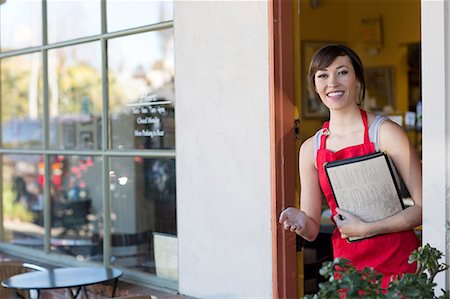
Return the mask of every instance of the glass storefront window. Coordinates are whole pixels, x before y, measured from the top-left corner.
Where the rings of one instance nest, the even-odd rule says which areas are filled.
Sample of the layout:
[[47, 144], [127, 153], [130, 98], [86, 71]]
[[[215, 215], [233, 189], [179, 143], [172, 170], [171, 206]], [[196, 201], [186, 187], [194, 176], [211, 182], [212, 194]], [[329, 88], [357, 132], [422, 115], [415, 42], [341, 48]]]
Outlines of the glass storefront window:
[[99, 43], [95, 42], [57, 49], [48, 51], [49, 67], [49, 82], [50, 96], [49, 100], [50, 128], [50, 147], [58, 149], [101, 149], [101, 123], [102, 101], [101, 78], [101, 52]]
[[2, 241], [22, 246], [41, 249], [43, 248], [43, 240], [44, 236], [43, 219], [44, 198], [43, 191], [43, 177], [39, 168], [42, 161], [42, 156], [38, 155], [14, 155], [4, 154], [2, 160], [2, 170], [3, 174], [2, 181], [3, 218], [4, 232]]
[[[178, 281], [175, 167], [175, 121], [173, 1], [137, 0], [98, 0], [84, 1], [36, 0], [0, 0], [0, 154], [2, 161], [2, 196], [4, 233], [0, 241], [20, 246], [25, 254], [34, 252], [24, 248], [35, 248], [42, 250], [50, 263], [56, 259], [71, 265], [76, 260], [103, 264], [106, 255], [111, 257], [112, 265], [130, 270], [139, 280], [154, 275], [171, 282]], [[101, 20], [105, 20], [107, 32], [102, 32]], [[111, 232], [107, 239], [112, 243], [106, 244], [105, 233]], [[42, 23], [43, 16], [47, 16], [47, 24]], [[47, 43], [43, 45], [43, 37], [47, 37]], [[8, 252], [11, 246], [3, 246]], [[106, 212], [104, 205], [111, 207]]]
[[53, 43], [72, 39], [100, 34], [101, 30], [100, 0], [80, 1], [71, 1], [47, 0], [48, 30], [48, 42]]
[[175, 160], [171, 159], [135, 157], [119, 157], [110, 159], [110, 183], [112, 247], [113, 265], [129, 268], [145, 272], [156, 273], [155, 267], [154, 234], [160, 234], [169, 235], [176, 239], [176, 209]]
[[159, 23], [165, 21], [173, 20], [173, 1], [158, 1], [126, 0], [128, 1], [120, 0], [107, 0], [106, 4], [107, 6], [107, 24], [108, 32], [110, 32], [153, 24]]
[[173, 29], [158, 31], [113, 39], [109, 41], [109, 55], [108, 59], [109, 73], [109, 121], [111, 130], [111, 148], [124, 150], [131, 149], [175, 149], [174, 100], [174, 66], [173, 43]]
[[42, 106], [42, 57], [40, 53], [21, 55], [1, 60], [0, 68], [1, 76], [0, 87], [2, 134], [2, 146], [6, 148], [41, 148], [43, 143], [42, 120], [43, 111]]
[[102, 263], [103, 210], [102, 181], [102, 158], [89, 156], [72, 156], [58, 155], [56, 156], [50, 156], [51, 170], [51, 196], [52, 224], [51, 247], [54, 252], [61, 253], [76, 257], [79, 260], [94, 260]]
[[42, 5], [39, 1], [17, 0], [12, 1], [1, 1], [0, 12], [0, 49], [2, 52], [20, 49], [30, 47], [42, 45]]

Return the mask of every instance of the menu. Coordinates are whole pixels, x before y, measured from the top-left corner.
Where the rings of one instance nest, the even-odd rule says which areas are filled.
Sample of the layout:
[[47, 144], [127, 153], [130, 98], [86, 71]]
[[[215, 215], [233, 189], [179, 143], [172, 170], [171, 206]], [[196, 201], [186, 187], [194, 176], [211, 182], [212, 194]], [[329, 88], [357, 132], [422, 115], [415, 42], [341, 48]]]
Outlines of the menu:
[[[401, 211], [404, 207], [401, 198], [393, 167], [386, 153], [382, 152], [375, 152], [377, 153], [327, 163], [324, 167], [329, 181], [338, 207], [355, 215], [365, 222], [374, 222], [391, 216]], [[355, 241], [363, 238], [349, 238], [349, 241]]]

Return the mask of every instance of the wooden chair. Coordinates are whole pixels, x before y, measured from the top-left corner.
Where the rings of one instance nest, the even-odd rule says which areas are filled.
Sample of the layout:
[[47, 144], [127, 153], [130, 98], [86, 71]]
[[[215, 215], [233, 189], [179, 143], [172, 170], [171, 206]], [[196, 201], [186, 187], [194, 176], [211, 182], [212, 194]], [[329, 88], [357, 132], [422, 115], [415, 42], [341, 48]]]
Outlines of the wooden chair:
[[[32, 264], [28, 263], [24, 263], [19, 261], [0, 261], [0, 282], [14, 275], [38, 270], [46, 270], [45, 268]], [[11, 289], [7, 289], [0, 285], [0, 298], [15, 298], [16, 294], [15, 290]], [[24, 298], [30, 299], [30, 293], [27, 291], [19, 291], [20, 295]]]

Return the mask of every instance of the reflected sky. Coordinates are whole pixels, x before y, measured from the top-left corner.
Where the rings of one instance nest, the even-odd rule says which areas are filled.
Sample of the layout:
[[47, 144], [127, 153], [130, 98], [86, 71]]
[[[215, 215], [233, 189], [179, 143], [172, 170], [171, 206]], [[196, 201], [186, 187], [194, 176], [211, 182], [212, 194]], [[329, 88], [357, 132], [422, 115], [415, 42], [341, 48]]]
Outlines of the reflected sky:
[[[49, 43], [57, 42], [79, 37], [100, 34], [100, 0], [78, 1], [47, 0], [49, 29], [48, 35]], [[41, 1], [35, 0], [9, 0], [0, 6], [1, 34], [1, 48], [9, 50], [41, 45], [42, 41], [41, 20]], [[147, 25], [173, 19], [173, 1], [139, 1], [109, 0], [107, 4], [107, 26], [109, 32]], [[131, 49], [133, 54], [128, 59], [130, 64], [135, 64], [147, 57], [150, 61], [161, 55], [140, 46], [138, 42], [131, 41], [122, 48], [123, 53], [128, 53]], [[120, 63], [113, 61], [109, 63]], [[151, 42], [159, 43], [156, 40]]]

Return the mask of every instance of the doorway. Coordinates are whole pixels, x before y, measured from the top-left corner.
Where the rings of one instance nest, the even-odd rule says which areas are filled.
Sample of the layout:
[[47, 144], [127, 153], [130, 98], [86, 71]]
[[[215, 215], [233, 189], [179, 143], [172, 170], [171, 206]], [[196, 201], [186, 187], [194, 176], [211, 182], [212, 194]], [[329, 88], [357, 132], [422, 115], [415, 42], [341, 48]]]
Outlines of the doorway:
[[[422, 142], [421, 109], [422, 102], [421, 93], [421, 33], [420, 29], [421, 9], [420, 0], [406, 1], [397, 0], [393, 1], [381, 0], [360, 1], [346, 0], [303, 0], [293, 2], [293, 41], [294, 111], [295, 125], [298, 129], [295, 140], [295, 154], [299, 151], [300, 145], [317, 131], [328, 117], [327, 112], [312, 92], [308, 91], [306, 75], [310, 59], [314, 52], [322, 46], [331, 43], [342, 43], [356, 51], [363, 61], [367, 86], [364, 109], [372, 112], [387, 115], [404, 128], [411, 142], [421, 156]], [[321, 229], [318, 239], [314, 242], [302, 242], [302, 246], [297, 248], [298, 282], [297, 291], [300, 296], [317, 292], [321, 278], [317, 271], [322, 262], [333, 257], [329, 240], [334, 226], [329, 219], [328, 207], [324, 199]], [[300, 206], [299, 195], [301, 187], [296, 169], [296, 206]], [[402, 190], [407, 198], [407, 190]]]
[[[411, 142], [421, 154], [421, 109], [422, 101], [421, 97], [420, 32], [420, 1], [351, 1], [328, 1], [312, 0], [310, 1], [301, 1], [298, 8], [294, 3], [294, 11], [300, 12], [294, 16], [294, 84], [295, 104], [300, 130], [296, 140], [296, 152], [298, 152], [301, 143], [314, 134], [328, 117], [327, 112], [314, 94], [308, 91], [306, 76], [310, 59], [314, 52], [325, 44], [334, 43], [343, 43], [356, 51], [363, 61], [367, 86], [365, 103], [364, 107], [367, 111], [387, 115], [405, 129]], [[326, 260], [331, 260], [333, 256], [330, 241], [333, 225], [329, 219], [328, 206], [324, 199], [320, 234], [315, 242], [304, 242], [303, 248], [303, 293], [308, 294], [317, 292], [321, 276], [317, 277], [317, 266]], [[403, 190], [405, 197], [408, 197], [407, 190]], [[298, 194], [302, 186], [297, 185]], [[302, 292], [301, 285], [298, 293]]]

